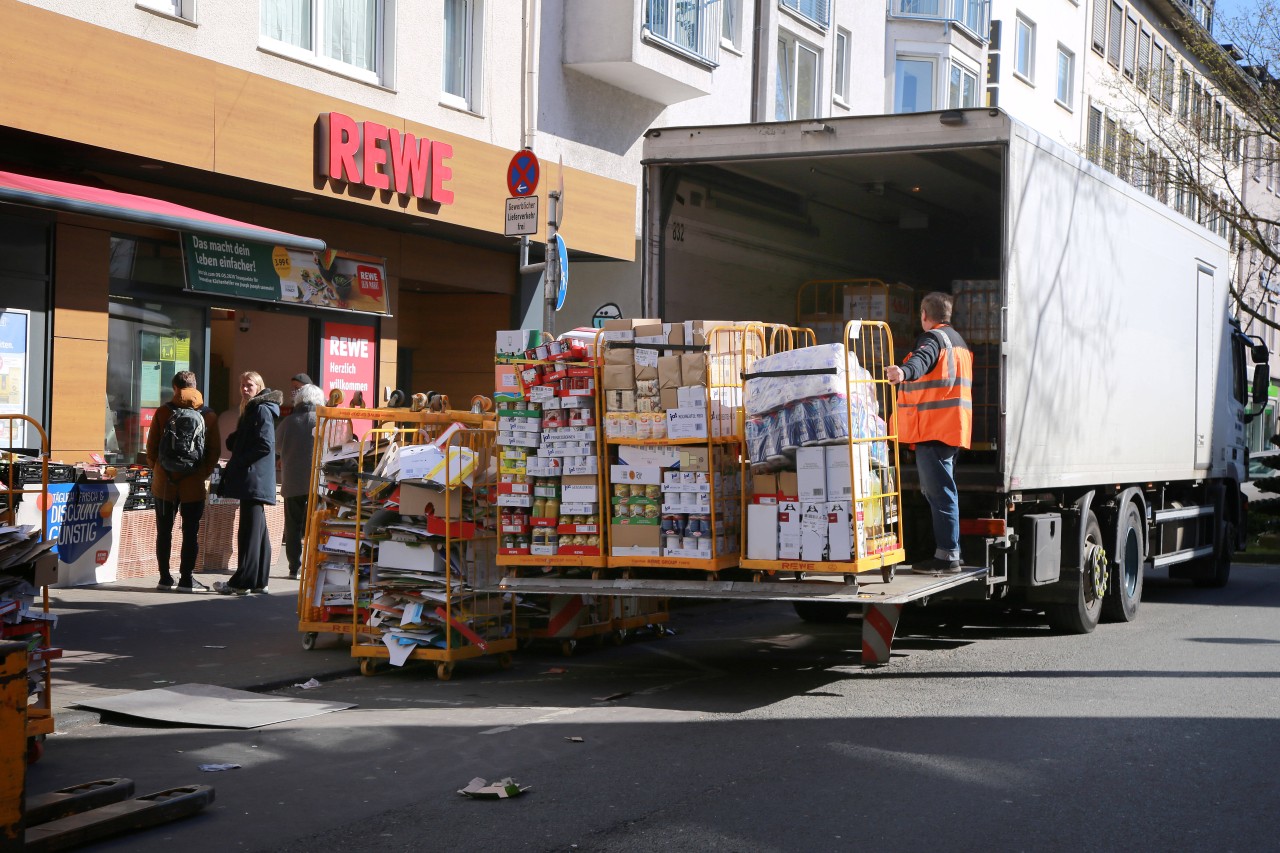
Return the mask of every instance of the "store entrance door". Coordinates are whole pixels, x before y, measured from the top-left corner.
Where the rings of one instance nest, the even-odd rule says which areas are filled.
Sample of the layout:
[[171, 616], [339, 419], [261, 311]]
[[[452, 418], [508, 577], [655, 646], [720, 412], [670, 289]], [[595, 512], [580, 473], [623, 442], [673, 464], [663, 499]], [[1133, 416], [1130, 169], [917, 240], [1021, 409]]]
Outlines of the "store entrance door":
[[260, 373], [267, 387], [283, 392], [286, 408], [291, 402], [290, 378], [298, 373], [310, 372], [311, 318], [275, 311], [263, 311], [214, 307], [211, 312], [210, 331], [210, 362], [206, 403], [219, 413], [219, 427], [224, 437], [232, 431], [238, 418], [240, 398], [240, 377], [246, 370]]

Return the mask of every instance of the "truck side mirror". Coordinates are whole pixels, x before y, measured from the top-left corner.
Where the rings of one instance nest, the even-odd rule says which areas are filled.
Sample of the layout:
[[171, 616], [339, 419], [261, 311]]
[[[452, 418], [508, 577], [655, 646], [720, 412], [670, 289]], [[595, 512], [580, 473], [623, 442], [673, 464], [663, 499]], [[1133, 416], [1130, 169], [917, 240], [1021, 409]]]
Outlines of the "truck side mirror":
[[1270, 382], [1269, 373], [1269, 365], [1265, 362], [1254, 365], [1252, 384], [1252, 404], [1261, 410], [1268, 403]]
[[1269, 353], [1268, 349], [1264, 343], [1259, 343], [1250, 345], [1251, 360], [1256, 364], [1269, 362]]

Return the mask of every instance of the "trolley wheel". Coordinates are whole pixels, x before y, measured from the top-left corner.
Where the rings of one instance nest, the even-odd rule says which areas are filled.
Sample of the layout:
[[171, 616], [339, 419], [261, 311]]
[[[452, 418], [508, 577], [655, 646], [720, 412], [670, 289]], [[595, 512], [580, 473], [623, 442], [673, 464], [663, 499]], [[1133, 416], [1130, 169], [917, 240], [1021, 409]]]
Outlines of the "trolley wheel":
[[365, 676], [373, 676], [377, 671], [377, 665], [375, 660], [371, 658], [362, 658], [359, 665], [360, 673]]
[[454, 671], [454, 664], [450, 662], [440, 662], [436, 668], [436, 673], [438, 680], [447, 681], [451, 679]]
[[308, 632], [303, 635], [302, 642], [302, 646], [304, 650], [311, 650], [315, 647], [318, 635], [318, 632]]
[[26, 760], [27, 765], [32, 765], [38, 762], [44, 753], [46, 735], [36, 735], [28, 738]]
[[662, 639], [666, 637], [667, 635], [665, 628], [660, 623], [651, 623], [646, 627], [651, 630], [655, 638]]
[[505, 670], [511, 669], [513, 665], [513, 656], [509, 653], [502, 653], [498, 655], [497, 662], [500, 669]]
[[572, 639], [566, 639], [561, 641], [560, 646], [560, 651], [563, 656], [567, 657], [572, 655], [576, 646], [576, 641]]
[[626, 629], [619, 629], [611, 633], [610, 638], [612, 642], [615, 646], [620, 646], [624, 643], [628, 633]]
[[882, 567], [881, 571], [883, 582], [887, 584], [893, 582], [895, 575], [895, 567], [891, 565]]

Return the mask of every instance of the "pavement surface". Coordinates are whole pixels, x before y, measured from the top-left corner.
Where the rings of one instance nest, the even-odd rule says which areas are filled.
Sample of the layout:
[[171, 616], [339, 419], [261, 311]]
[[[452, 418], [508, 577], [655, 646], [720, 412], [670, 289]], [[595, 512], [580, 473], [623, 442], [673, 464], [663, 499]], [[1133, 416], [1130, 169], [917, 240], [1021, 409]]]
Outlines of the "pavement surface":
[[[315, 678], [322, 681], [354, 674], [357, 668], [344, 635], [321, 635], [312, 651], [302, 651], [302, 635], [297, 630], [297, 581], [289, 580], [282, 556], [272, 572], [268, 595], [226, 596], [213, 593], [185, 594], [156, 590], [154, 584], [136, 580], [91, 586], [50, 590], [50, 609], [60, 617], [52, 638], [65, 655], [53, 665], [52, 701], [56, 731], [62, 733], [99, 722], [99, 713], [75, 707], [79, 702], [103, 696], [192, 682], [245, 690], [266, 691]], [[196, 574], [208, 586], [231, 575], [227, 573]]]

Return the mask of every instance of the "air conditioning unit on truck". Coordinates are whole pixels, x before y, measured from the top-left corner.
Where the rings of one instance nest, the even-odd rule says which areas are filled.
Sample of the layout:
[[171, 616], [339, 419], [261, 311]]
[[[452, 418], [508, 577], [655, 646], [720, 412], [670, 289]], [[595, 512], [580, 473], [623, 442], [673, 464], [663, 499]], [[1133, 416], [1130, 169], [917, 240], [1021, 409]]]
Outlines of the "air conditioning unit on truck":
[[[1239, 487], [1247, 472], [1246, 422], [1268, 389], [1266, 346], [1242, 333], [1228, 311], [1229, 254], [1224, 240], [1162, 203], [995, 109], [778, 123], [654, 129], [645, 140], [644, 314], [671, 319], [707, 316], [797, 324], [796, 295], [803, 282], [871, 279], [908, 285], [917, 301], [927, 291], [982, 292], [986, 329], [968, 339], [986, 373], [974, 403], [992, 413], [977, 444], [958, 459], [964, 562], [985, 572], [948, 592], [1000, 599], [1041, 610], [1060, 632], [1088, 633], [1101, 618], [1131, 621], [1139, 608], [1145, 571], [1161, 571], [1208, 586], [1224, 585], [1247, 526]], [[908, 526], [907, 535], [924, 534], [907, 556], [932, 552], [927, 513]], [[899, 360], [912, 343], [919, 326], [895, 344]], [[915, 467], [904, 462], [905, 489], [910, 497]]]

